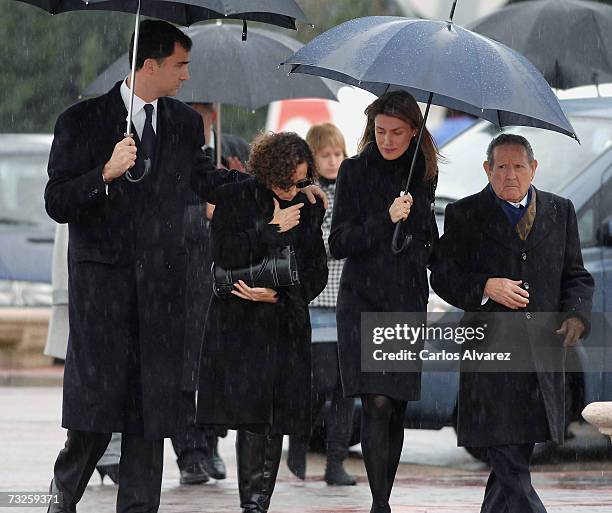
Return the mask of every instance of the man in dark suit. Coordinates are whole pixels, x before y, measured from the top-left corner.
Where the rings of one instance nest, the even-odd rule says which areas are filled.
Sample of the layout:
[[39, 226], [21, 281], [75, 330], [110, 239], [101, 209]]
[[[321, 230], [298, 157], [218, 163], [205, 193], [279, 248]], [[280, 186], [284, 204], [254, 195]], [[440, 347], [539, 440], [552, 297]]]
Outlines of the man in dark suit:
[[[228, 169], [233, 169], [244, 170], [249, 157], [250, 150], [250, 146], [243, 138], [227, 133], [223, 133], [221, 140], [222, 151], [221, 160], [222, 166]], [[212, 158], [216, 163], [216, 151], [218, 144], [218, 138], [214, 127], [217, 119], [218, 113], [213, 103], [198, 102], [188, 104], [201, 115], [204, 127], [204, 134], [206, 143], [204, 148], [205, 152], [209, 150]]]
[[[226, 478], [225, 465], [218, 451], [218, 433], [214, 428], [195, 425], [196, 397], [200, 353], [206, 315], [212, 292], [212, 286], [210, 277], [211, 259], [209, 249], [209, 220], [214, 210], [214, 206], [206, 203], [194, 193], [191, 197], [185, 211], [185, 247], [187, 254], [187, 267], [185, 321], [185, 337], [182, 402], [183, 428], [170, 439], [177, 456], [181, 484], [198, 484], [207, 482], [210, 477], [218, 480]], [[222, 163], [227, 168], [244, 170], [249, 154], [250, 148], [247, 142], [238, 137], [223, 134], [223, 146]], [[211, 103], [189, 103], [191, 107], [201, 115], [206, 145], [202, 149], [216, 163], [214, 132], [213, 127], [216, 117], [216, 112]]]
[[[477, 372], [485, 369], [480, 364], [462, 359], [457, 423], [459, 446], [486, 447], [492, 469], [487, 484], [481, 513], [545, 513], [545, 508], [531, 484], [529, 466], [535, 443], [550, 440], [562, 443], [565, 429], [564, 376], [565, 348], [575, 345], [588, 331], [594, 281], [583, 265], [575, 211], [569, 200], [538, 190], [531, 184], [537, 167], [531, 146], [524, 137], [503, 133], [490, 143], [484, 166], [490, 183], [483, 191], [446, 206], [445, 231], [434, 250], [431, 267], [431, 283], [434, 290], [446, 301], [466, 311], [463, 323], [486, 327], [486, 337], [479, 349], [487, 351], [510, 351], [519, 368], [514, 372]], [[463, 344], [463, 354], [474, 347]]]
[[69, 224], [69, 253], [70, 337], [64, 378], [63, 427], [68, 429], [67, 441], [55, 463], [52, 490], [61, 494], [62, 502], [49, 508], [54, 512], [73, 512], [113, 431], [123, 433], [117, 512], [156, 512], [159, 506], [163, 457], [163, 439], [178, 432], [183, 355], [185, 267], [184, 214], [191, 187], [205, 200], [219, 185], [239, 179], [239, 173], [215, 169], [202, 150], [204, 142], [201, 118], [184, 104], [170, 98], [189, 77], [188, 66], [191, 40], [179, 30], [166, 22], [148, 20], [141, 23], [134, 100], [132, 136], [124, 136], [130, 81], [119, 82], [107, 94], [72, 106], [59, 116], [49, 162], [49, 181], [45, 190], [46, 211], [56, 222]]

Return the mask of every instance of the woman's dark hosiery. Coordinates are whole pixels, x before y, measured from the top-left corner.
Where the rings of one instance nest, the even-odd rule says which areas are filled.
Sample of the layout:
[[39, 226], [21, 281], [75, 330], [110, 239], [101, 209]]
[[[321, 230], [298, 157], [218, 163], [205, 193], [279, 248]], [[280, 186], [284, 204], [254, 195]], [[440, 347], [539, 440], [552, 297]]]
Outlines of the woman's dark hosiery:
[[403, 445], [403, 419], [406, 406], [406, 402], [392, 399], [386, 396], [369, 394], [361, 396], [363, 412], [361, 430], [361, 442], [363, 455], [373, 500], [372, 512], [383, 512], [390, 511], [388, 504]]

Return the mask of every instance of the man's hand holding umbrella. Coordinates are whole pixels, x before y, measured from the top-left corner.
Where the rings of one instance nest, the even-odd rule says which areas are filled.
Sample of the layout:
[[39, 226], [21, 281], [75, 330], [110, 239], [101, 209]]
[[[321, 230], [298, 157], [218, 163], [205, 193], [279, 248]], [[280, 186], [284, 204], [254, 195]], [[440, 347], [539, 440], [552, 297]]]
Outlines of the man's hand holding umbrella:
[[124, 139], [118, 142], [115, 146], [111, 157], [104, 167], [102, 173], [103, 179], [105, 183], [109, 183], [122, 176], [131, 168], [135, 165], [137, 154], [137, 150], [135, 142], [132, 137], [125, 137]]

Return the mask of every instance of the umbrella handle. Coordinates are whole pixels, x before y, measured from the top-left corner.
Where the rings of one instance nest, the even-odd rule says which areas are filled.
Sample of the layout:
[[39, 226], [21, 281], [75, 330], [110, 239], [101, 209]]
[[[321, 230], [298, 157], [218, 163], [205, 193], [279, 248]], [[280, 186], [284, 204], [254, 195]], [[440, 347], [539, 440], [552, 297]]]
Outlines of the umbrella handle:
[[[136, 73], [135, 75], [139, 36], [139, 25], [141, 5], [141, 0], [138, 0], [138, 4], [135, 21], [134, 39], [133, 43], [132, 64], [130, 75], [130, 99], [128, 107], [128, 114], [126, 124], [126, 130], [123, 137], [133, 137], [131, 130], [133, 111], [133, 103], [135, 91]], [[150, 159], [145, 159], [144, 164], [144, 170], [141, 176], [137, 178], [133, 177], [130, 169], [124, 174], [126, 180], [132, 183], [139, 183], [149, 174], [152, 164]]]
[[128, 114], [126, 128], [126, 133], [130, 133], [131, 129], [133, 109], [133, 102], [135, 91], [135, 85], [136, 77], [135, 73], [136, 69], [136, 62], [138, 49], [139, 35], [139, 24], [141, 5], [141, 0], [138, 0], [138, 4], [135, 21], [134, 39], [133, 44], [132, 63], [130, 75], [130, 99], [128, 107]]
[[215, 109], [217, 112], [216, 124], [215, 145], [216, 165], [217, 169], [222, 167], [222, 132], [221, 134], [222, 127], [222, 123], [221, 119], [222, 113], [222, 103], [215, 103]]
[[410, 245], [412, 241], [412, 234], [406, 234], [403, 240], [400, 241], [401, 223], [404, 221], [399, 221], [396, 225], [393, 236], [392, 241], [392, 252], [394, 255], [398, 255], [405, 251]]
[[[400, 193], [401, 196], [408, 194], [412, 176], [423, 134], [433, 98], [433, 92], [430, 92], [426, 109], [422, 123], [419, 129], [419, 133], [414, 152], [409, 173], [404, 191]], [[392, 251], [395, 256], [405, 251], [411, 243], [412, 239], [412, 235], [408, 233], [400, 244], [400, 235], [402, 219], [396, 225], [393, 236], [392, 243]]]

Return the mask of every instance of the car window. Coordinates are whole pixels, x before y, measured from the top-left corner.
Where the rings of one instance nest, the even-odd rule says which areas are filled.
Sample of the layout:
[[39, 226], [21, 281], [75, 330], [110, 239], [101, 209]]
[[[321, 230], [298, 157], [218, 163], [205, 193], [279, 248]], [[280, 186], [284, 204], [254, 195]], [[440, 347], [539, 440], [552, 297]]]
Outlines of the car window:
[[612, 167], [609, 168], [604, 176], [606, 180], [603, 186], [601, 191], [600, 210], [600, 214], [599, 223], [603, 222], [603, 220], [612, 216]]
[[[549, 192], [558, 193], [605, 151], [612, 147], [612, 124], [608, 119], [568, 116], [581, 140], [580, 146], [575, 140], [556, 132], [528, 127], [510, 127], [503, 131], [524, 136], [530, 141], [539, 164], [534, 181], [534, 186]], [[440, 206], [449, 201], [453, 201], [477, 192], [488, 182], [482, 164], [486, 157], [486, 150], [490, 141], [501, 132], [491, 124], [486, 122], [480, 122], [440, 149], [447, 162], [441, 162], [437, 194]]]
[[582, 208], [577, 214], [578, 222], [578, 227], [582, 247], [592, 246], [597, 244], [597, 231], [604, 219], [612, 216], [612, 167], [602, 176], [605, 181], [597, 192]]
[[595, 229], [596, 231], [595, 222], [595, 214], [596, 208], [593, 200], [590, 200], [577, 216], [578, 220], [578, 228], [581, 246], [584, 247], [588, 247], [595, 244]]
[[53, 228], [54, 223], [46, 214], [44, 206], [44, 190], [47, 179], [46, 169], [48, 156], [42, 154], [38, 155], [0, 155], [0, 231], [11, 229], [17, 226], [30, 226], [38, 228]]

